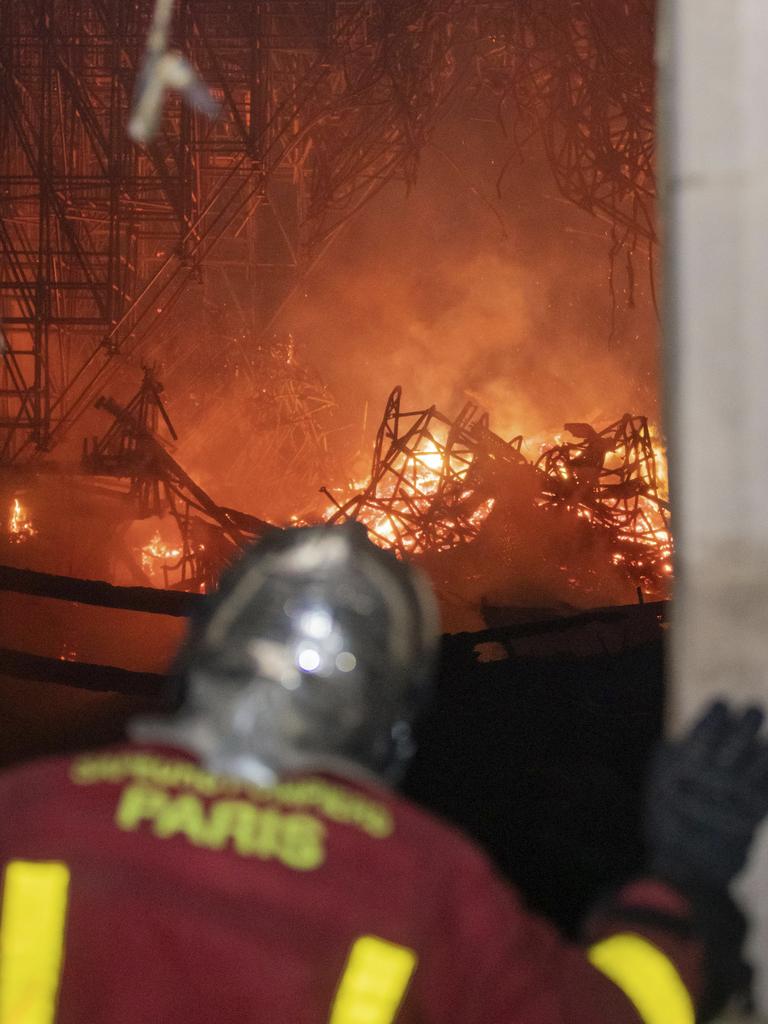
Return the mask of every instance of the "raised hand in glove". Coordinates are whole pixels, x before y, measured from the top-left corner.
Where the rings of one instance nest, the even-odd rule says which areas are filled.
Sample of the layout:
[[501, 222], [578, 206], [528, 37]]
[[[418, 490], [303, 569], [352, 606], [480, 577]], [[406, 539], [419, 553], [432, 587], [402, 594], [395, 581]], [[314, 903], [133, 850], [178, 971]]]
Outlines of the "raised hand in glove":
[[645, 829], [651, 872], [686, 889], [724, 889], [744, 867], [755, 831], [768, 812], [768, 742], [758, 735], [763, 721], [763, 711], [752, 706], [742, 712], [731, 711], [723, 702], [716, 702], [685, 737], [661, 745], [653, 764], [647, 794]]

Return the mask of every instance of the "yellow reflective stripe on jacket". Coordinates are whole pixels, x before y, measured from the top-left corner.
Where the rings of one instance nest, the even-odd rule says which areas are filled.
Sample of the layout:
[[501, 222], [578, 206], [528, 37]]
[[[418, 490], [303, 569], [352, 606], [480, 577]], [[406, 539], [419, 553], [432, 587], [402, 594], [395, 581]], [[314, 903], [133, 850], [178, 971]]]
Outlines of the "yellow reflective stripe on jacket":
[[330, 1024], [391, 1024], [395, 1018], [417, 963], [417, 956], [411, 949], [372, 936], [364, 936], [354, 941], [336, 995], [330, 1018]]
[[5, 873], [0, 924], [0, 1024], [50, 1024], [54, 1021], [63, 954], [64, 936], [70, 874], [66, 865], [58, 862], [36, 862], [19, 860], [8, 863]]
[[695, 1024], [695, 1012], [689, 992], [671, 960], [653, 944], [636, 934], [628, 933], [615, 935], [592, 946], [588, 951], [588, 958], [595, 967], [621, 989], [634, 1005], [645, 1024]]

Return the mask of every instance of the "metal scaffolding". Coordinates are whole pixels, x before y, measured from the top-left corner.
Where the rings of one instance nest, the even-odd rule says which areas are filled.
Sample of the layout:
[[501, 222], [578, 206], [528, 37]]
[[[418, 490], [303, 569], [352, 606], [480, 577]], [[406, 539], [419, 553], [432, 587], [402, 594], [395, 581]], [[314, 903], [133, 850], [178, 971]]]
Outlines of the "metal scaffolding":
[[188, 361], [191, 339], [179, 337], [201, 295], [190, 299], [189, 282], [197, 282], [204, 302], [218, 295], [227, 313], [217, 321], [216, 348], [201, 373], [230, 346], [250, 347], [265, 331], [307, 267], [362, 204], [393, 178], [414, 181], [420, 150], [453, 96], [490, 97], [513, 146], [540, 134], [562, 193], [616, 225], [615, 246], [630, 249], [638, 237], [653, 241], [652, 16], [651, 1], [449, 0], [177, 0], [171, 43], [201, 75], [222, 112], [212, 123], [168, 94], [158, 135], [146, 148], [132, 144], [126, 134], [131, 97], [152, 11], [151, 0], [29, 0], [0, 5], [0, 461], [13, 462], [54, 447], [118, 372], [129, 370], [135, 382], [144, 361], [163, 359], [165, 380]]
[[214, 585], [220, 573], [238, 549], [274, 526], [251, 515], [218, 505], [180, 465], [168, 449], [177, 436], [161, 397], [163, 388], [152, 369], [146, 368], [141, 387], [125, 407], [108, 397], [101, 396], [95, 405], [115, 419], [101, 438], [95, 438], [83, 446], [82, 469], [89, 474], [128, 481], [126, 496], [137, 519], [170, 516], [176, 527], [177, 539], [171, 546], [158, 535], [142, 548], [142, 568], [154, 575], [160, 569], [165, 588], [203, 590]]
[[179, 0], [173, 41], [200, 72], [223, 110], [212, 125], [169, 95], [158, 137], [145, 149], [128, 142], [125, 132], [134, 80], [151, 12], [148, 0], [33, 0], [24, 4], [3, 5], [0, 27], [0, 316], [8, 346], [0, 379], [0, 463], [55, 445], [115, 374], [155, 340], [189, 281], [202, 278], [210, 290], [257, 293], [259, 301], [242, 312], [252, 330], [262, 329], [308, 262], [367, 197], [398, 173], [409, 178], [431, 114], [441, 105], [452, 77], [439, 69], [450, 66], [451, 22], [431, 29], [423, 72], [396, 81], [400, 67], [418, 68], [423, 34], [404, 31], [420, 5], [398, 3], [390, 11], [364, 0]]

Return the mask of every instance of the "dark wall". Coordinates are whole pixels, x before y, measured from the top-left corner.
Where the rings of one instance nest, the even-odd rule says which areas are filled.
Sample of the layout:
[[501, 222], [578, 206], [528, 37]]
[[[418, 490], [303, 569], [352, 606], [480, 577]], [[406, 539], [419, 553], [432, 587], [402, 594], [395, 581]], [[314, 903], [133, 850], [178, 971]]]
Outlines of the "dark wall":
[[544, 912], [572, 934], [589, 903], [604, 889], [637, 872], [643, 864], [639, 822], [644, 775], [651, 750], [662, 730], [663, 684], [662, 642], [658, 639], [624, 651], [586, 656], [516, 657], [480, 664], [471, 646], [448, 643], [443, 656], [435, 704], [419, 730], [420, 747], [404, 785], [405, 792], [464, 829], [490, 852], [500, 868], [523, 892], [530, 906]]

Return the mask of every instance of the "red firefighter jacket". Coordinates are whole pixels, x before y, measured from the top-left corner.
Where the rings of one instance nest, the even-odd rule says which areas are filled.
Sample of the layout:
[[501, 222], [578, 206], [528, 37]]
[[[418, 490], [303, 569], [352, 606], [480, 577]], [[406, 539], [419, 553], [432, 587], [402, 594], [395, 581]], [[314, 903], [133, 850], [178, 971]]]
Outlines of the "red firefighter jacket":
[[701, 951], [697, 942], [647, 916], [649, 910], [684, 919], [687, 905], [675, 892], [652, 880], [636, 882], [590, 925], [590, 949], [566, 944], [549, 925], [529, 914], [480, 852], [457, 832], [383, 788], [324, 777], [300, 777], [267, 789], [204, 771], [188, 754], [165, 748], [125, 746], [34, 763], [0, 776], [0, 866], [3, 882], [0, 946], [0, 1024], [289, 1024], [662, 1024], [692, 1024], [699, 987]]

